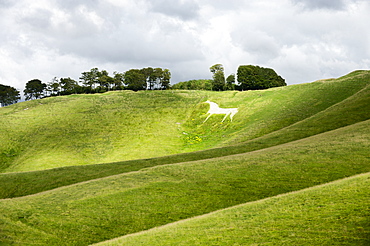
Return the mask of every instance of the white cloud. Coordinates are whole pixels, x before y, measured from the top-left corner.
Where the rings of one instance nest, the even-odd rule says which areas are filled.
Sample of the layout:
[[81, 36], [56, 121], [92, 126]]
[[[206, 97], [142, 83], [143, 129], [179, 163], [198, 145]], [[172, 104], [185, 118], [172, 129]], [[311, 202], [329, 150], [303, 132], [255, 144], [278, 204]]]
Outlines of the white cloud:
[[151, 9], [156, 12], [164, 14], [170, 16], [177, 17], [183, 20], [188, 20], [196, 18], [198, 16], [199, 6], [194, 0], [181, 0], [177, 1], [169, 0], [151, 0], [153, 1], [148, 1], [148, 4], [151, 5]]

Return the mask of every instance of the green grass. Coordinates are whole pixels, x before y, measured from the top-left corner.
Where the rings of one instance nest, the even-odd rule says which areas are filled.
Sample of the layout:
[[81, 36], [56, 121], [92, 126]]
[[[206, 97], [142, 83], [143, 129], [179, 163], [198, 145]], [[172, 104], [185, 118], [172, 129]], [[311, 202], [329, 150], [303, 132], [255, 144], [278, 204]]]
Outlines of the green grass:
[[[369, 236], [368, 211], [368, 174], [313, 189], [308, 188], [370, 171], [370, 71], [357, 71], [340, 78], [261, 91], [234, 92], [176, 91], [111, 92], [98, 95], [76, 95], [23, 102], [0, 109], [0, 173], [0, 198], [13, 198], [0, 200], [0, 245], [88, 245], [127, 235], [119, 240], [129, 245], [151, 244], [164, 245], [178, 245], [177, 239], [187, 245], [258, 245], [268, 243], [275, 245], [365, 245]], [[239, 112], [232, 123], [228, 120], [221, 125], [222, 116], [213, 116], [203, 124], [208, 108], [203, 102], [208, 99], [216, 102], [222, 107], [239, 107]], [[152, 228], [182, 220], [187, 221], [144, 232]], [[285, 195], [279, 195], [303, 189], [308, 190]], [[214, 212], [202, 218], [187, 219]]]
[[370, 139], [368, 132], [370, 121], [365, 121], [353, 125], [293, 142], [249, 153], [193, 162], [159, 166], [125, 174], [118, 175], [69, 186], [25, 197], [1, 200], [0, 204], [1, 238], [3, 242], [19, 245], [35, 244], [50, 245], [85, 245], [102, 241], [127, 234], [138, 232], [162, 225], [244, 203], [258, 200], [301, 189], [370, 171], [369, 157]]
[[[38, 170], [56, 167], [102, 163], [117, 160], [125, 160], [166, 155], [176, 153], [183, 145], [181, 139], [177, 137], [179, 133], [177, 122], [181, 121], [183, 117], [187, 115], [189, 100], [173, 93], [167, 92], [144, 92], [136, 93], [126, 91], [122, 92], [113, 92], [97, 95], [81, 95], [43, 99], [17, 104], [0, 110], [0, 132], [0, 155], [3, 160], [2, 170], [6, 172]], [[168, 142], [167, 146], [161, 148], [164, 142]]]
[[[370, 83], [370, 71], [357, 71], [341, 78], [261, 91], [236, 92], [186, 91], [145, 91], [136, 93], [127, 91], [90, 95], [76, 95], [23, 102], [0, 109], [0, 172], [11, 172], [34, 171], [60, 167], [104, 163], [128, 160], [158, 157], [168, 155], [204, 150], [216, 147], [226, 147], [232, 144], [245, 142], [289, 126], [315, 115], [356, 94]], [[207, 105], [202, 103], [207, 99], [217, 102], [222, 107], [238, 107], [239, 111], [233, 122], [227, 121], [221, 125], [222, 116], [212, 116], [205, 124], [201, 124], [206, 117]]]
[[[248, 152], [269, 147], [296, 140], [366, 120], [370, 118], [370, 85], [368, 85], [360, 91], [340, 102], [314, 115], [294, 124], [271, 133], [236, 145], [231, 145], [214, 149], [162, 157], [136, 160], [100, 165], [93, 165], [66, 167], [57, 169], [52, 169], [43, 171], [16, 173], [0, 174], [0, 182], [5, 185], [0, 190], [0, 198], [6, 198], [15, 197], [32, 194], [43, 191], [71, 184], [121, 173], [139, 170], [143, 168], [152, 166], [198, 160]], [[324, 83], [334, 83], [328, 81]]]
[[97, 244], [102, 246], [129, 245], [261, 245], [370, 245], [370, 234], [369, 207], [370, 173], [367, 173], [327, 184], [292, 193], [285, 194], [255, 202], [248, 203], [202, 216], [178, 222], [158, 228], [130, 235], [117, 239]]

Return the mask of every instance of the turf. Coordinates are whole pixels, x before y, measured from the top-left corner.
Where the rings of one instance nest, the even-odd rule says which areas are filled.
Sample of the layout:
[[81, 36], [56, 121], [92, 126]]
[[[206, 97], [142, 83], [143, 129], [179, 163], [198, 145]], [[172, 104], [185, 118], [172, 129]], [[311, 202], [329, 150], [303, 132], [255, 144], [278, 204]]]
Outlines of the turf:
[[[370, 71], [356, 71], [342, 78], [260, 91], [235, 92], [185, 91], [145, 91], [136, 93], [128, 91], [89, 95], [76, 95], [29, 101], [0, 109], [0, 172], [11, 172], [34, 171], [60, 167], [103, 163], [148, 158], [204, 150], [216, 147], [223, 147], [257, 138], [294, 124], [315, 115], [356, 94], [369, 84]], [[201, 103], [208, 99], [216, 102], [222, 107], [239, 107], [239, 112], [234, 118], [234, 122], [221, 123], [222, 116], [213, 116], [205, 124], [201, 124], [206, 116], [207, 104]]]
[[370, 173], [367, 173], [327, 184], [254, 202], [248, 203], [202, 216], [178, 222], [151, 230], [125, 236], [121, 238], [97, 244], [101, 246], [128, 245], [253, 245], [364, 245], [370, 245], [369, 196], [370, 184]]
[[34, 244], [53, 245], [85, 245], [144, 230], [236, 205], [302, 189], [358, 174], [370, 171], [369, 154], [370, 141], [368, 132], [370, 121], [365, 121], [353, 125], [293, 142], [253, 152], [207, 160], [154, 167], [135, 172], [113, 176], [61, 188], [34, 195], [0, 201], [1, 228], [0, 237], [3, 241], [20, 245]]
[[[156, 158], [143, 159], [100, 165], [91, 165], [67, 167], [42, 171], [14, 173], [4, 174], [0, 175], [0, 182], [4, 184], [0, 192], [0, 198], [6, 198], [15, 197], [32, 194], [43, 191], [75, 183], [121, 173], [139, 170], [143, 168], [152, 166], [198, 160], [248, 152], [273, 146], [307, 137], [338, 128], [366, 120], [370, 118], [370, 85], [368, 85], [353, 95], [338, 103], [325, 109], [312, 116], [289, 126], [257, 138], [237, 144], [201, 151]], [[316, 82], [317, 83], [334, 83], [334, 81]], [[347, 75], [345, 77], [336, 82], [346, 81]], [[355, 78], [360, 75], [355, 73]], [[350, 77], [352, 82], [354, 78]]]
[[[93, 95], [76, 95], [23, 102], [0, 109], [0, 173], [0, 197], [9, 199], [0, 199], [0, 245], [88, 245], [127, 235], [119, 240], [130, 245], [152, 245], [154, 241], [159, 245], [177, 245], [182, 242], [187, 245], [243, 245], [247, 244], [298, 245], [367, 245], [369, 236], [368, 187], [369, 174], [359, 175], [370, 172], [370, 71], [356, 71], [340, 78], [265, 90], [240, 92], [180, 91], [111, 92]], [[208, 109], [205, 100], [217, 102], [221, 107], [239, 107], [232, 123], [228, 120], [221, 125], [222, 116], [213, 116], [203, 124]], [[327, 185], [323, 184], [353, 176], [357, 176]], [[190, 219], [211, 213], [201, 218]], [[161, 228], [145, 232], [156, 227]]]

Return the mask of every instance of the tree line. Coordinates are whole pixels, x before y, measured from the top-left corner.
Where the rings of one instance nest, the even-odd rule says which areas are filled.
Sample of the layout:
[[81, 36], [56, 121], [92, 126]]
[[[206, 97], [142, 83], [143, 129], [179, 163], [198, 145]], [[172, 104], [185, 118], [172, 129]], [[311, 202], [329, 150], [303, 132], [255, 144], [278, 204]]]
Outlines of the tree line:
[[[101, 93], [114, 90], [132, 90], [136, 91], [141, 90], [147, 90], [168, 89], [170, 85], [171, 74], [169, 69], [146, 67], [148, 68], [136, 69], [131, 69], [123, 73], [118, 72], [114, 72], [112, 77], [106, 70], [100, 70], [97, 68], [93, 68], [89, 71], [82, 73], [78, 81], [69, 77], [63, 78], [54, 77], [50, 82], [44, 83], [38, 79], [33, 79], [27, 82], [23, 92], [26, 100], [36, 99], [53, 96], [76, 94], [82, 94]], [[0, 105], [5, 106], [18, 102], [20, 99], [20, 92], [13, 87], [2, 85], [0, 83]]]
[[114, 72], [112, 77], [106, 70], [99, 71], [99, 68], [92, 68], [90, 71], [82, 72], [79, 82], [69, 77], [65, 78], [54, 78], [49, 83], [45, 84], [38, 80], [32, 80], [27, 83], [24, 92], [26, 100], [40, 98], [46, 96], [51, 96], [75, 94], [104, 93], [103, 92], [118, 90], [132, 90], [136, 91], [141, 90], [168, 89], [170, 85], [171, 74], [168, 69], [156, 68], [146, 67], [148, 68], [136, 69], [131, 69], [123, 73], [118, 72]]
[[265, 89], [273, 87], [286, 86], [285, 80], [280, 76], [271, 68], [265, 68], [257, 66], [251, 65], [242, 65], [238, 67], [237, 74], [237, 79], [234, 73], [225, 78], [224, 69], [223, 64], [216, 64], [210, 67], [210, 71], [213, 75], [211, 80], [204, 79], [198, 80], [192, 80], [178, 83], [172, 86], [172, 89], [208, 90], [220, 91], [231, 90], [256, 90]]
[[[43, 83], [40, 79], [35, 79], [28, 81], [23, 92], [26, 100], [38, 99], [44, 97], [75, 94], [101, 93], [114, 90], [134, 90], [132, 91], [145, 90], [183, 89], [190, 90], [212, 90], [216, 91], [233, 90], [255, 90], [264, 89], [281, 86], [286, 86], [285, 80], [272, 69], [251, 65], [242, 65], [237, 68], [237, 78], [234, 73], [225, 78], [224, 69], [223, 64], [216, 64], [210, 67], [210, 71], [212, 74], [212, 79], [208, 79], [192, 80], [178, 83], [172, 86], [170, 84], [171, 74], [168, 69], [156, 68], [149, 67], [140, 69], [131, 69], [123, 73], [114, 72], [112, 77], [106, 70], [100, 70], [97, 68], [93, 68], [89, 71], [80, 74], [79, 82], [69, 77], [59, 79], [55, 77], [48, 83]], [[20, 92], [12, 87], [0, 84], [0, 105], [5, 106], [18, 102], [20, 99]]]

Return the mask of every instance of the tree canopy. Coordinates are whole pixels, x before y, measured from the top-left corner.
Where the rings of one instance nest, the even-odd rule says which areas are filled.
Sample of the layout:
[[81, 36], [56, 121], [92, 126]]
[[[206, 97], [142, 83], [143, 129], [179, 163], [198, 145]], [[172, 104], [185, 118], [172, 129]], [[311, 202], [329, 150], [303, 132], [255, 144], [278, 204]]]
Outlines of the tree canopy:
[[[106, 70], [100, 70], [97, 68], [90, 69], [90, 71], [82, 72], [78, 82], [70, 77], [62, 78], [54, 77], [51, 81], [46, 84], [42, 83], [43, 82], [37, 78], [27, 82], [24, 92], [25, 98], [27, 100], [36, 99], [48, 96], [53, 96], [88, 93], [101, 93], [112, 90], [120, 90], [127, 89], [136, 91], [150, 89], [150, 90], [161, 89], [166, 89], [170, 88], [171, 73], [169, 69], [155, 68], [147, 67], [149, 68], [135, 69], [131, 69], [125, 72], [114, 72], [112, 77]], [[1, 87], [4, 92], [6, 90]], [[4, 101], [3, 105], [7, 104]]]
[[222, 64], [216, 64], [212, 66], [211, 65], [210, 70], [213, 74], [213, 84], [212, 89], [216, 91], [221, 91], [225, 90], [225, 82], [224, 69]]
[[213, 80], [209, 79], [200, 79], [196, 80], [191, 80], [177, 83], [170, 88], [172, 89], [193, 90], [212, 90], [212, 88]]
[[124, 78], [125, 83], [127, 86], [127, 88], [134, 91], [143, 90], [146, 88], [147, 84], [146, 76], [145, 75], [141, 70], [137, 69], [132, 69], [126, 72], [125, 71]]
[[42, 81], [38, 79], [34, 79], [29, 81], [28, 81], [25, 88], [24, 93], [26, 100], [35, 99], [36, 99], [40, 98], [44, 96], [44, 92], [47, 86], [46, 84], [42, 83]]
[[69, 77], [67, 78], [60, 78], [60, 83], [59, 83], [62, 90], [62, 94], [75, 94], [77, 93], [80, 86], [79, 87], [78, 82], [73, 79]]
[[13, 87], [5, 85], [0, 84], [0, 102], [1, 106], [7, 106], [18, 102], [19, 99], [20, 101], [20, 92]]
[[236, 83], [236, 78], [235, 74], [230, 74], [225, 81], [224, 68], [222, 64], [216, 64], [210, 67], [210, 71], [213, 75], [211, 80], [191, 80], [183, 82], [179, 82], [170, 88], [175, 89], [208, 90], [222, 91], [225, 90], [250, 90], [265, 89], [273, 87], [284, 86], [286, 85], [285, 80], [274, 71], [273, 69], [250, 65], [243, 65], [238, 67], [237, 74], [237, 79], [238, 83]]
[[274, 71], [273, 69], [250, 65], [240, 65], [237, 71], [237, 79], [241, 90], [254, 90], [265, 89], [273, 87], [286, 86], [285, 80]]
[[235, 88], [235, 74], [231, 74], [227, 77], [226, 81], [226, 85], [225, 86], [226, 90], [234, 90]]

